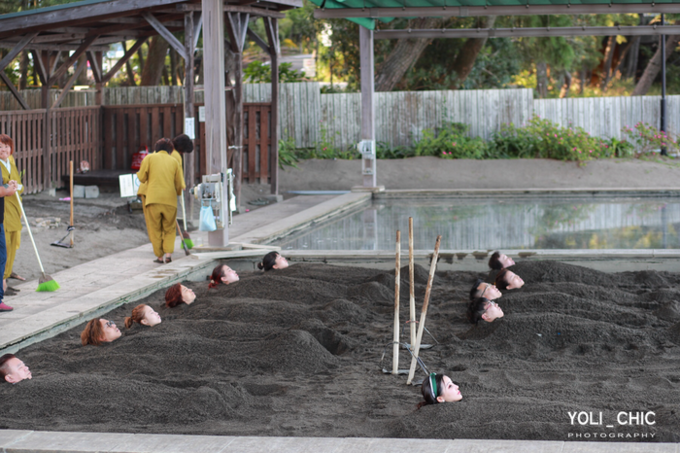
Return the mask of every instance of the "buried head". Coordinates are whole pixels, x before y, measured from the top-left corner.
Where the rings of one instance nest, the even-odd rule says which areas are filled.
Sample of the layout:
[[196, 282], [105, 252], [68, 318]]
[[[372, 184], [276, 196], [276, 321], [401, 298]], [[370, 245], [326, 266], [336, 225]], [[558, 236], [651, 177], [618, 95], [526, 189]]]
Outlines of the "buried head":
[[87, 344], [98, 346], [102, 343], [111, 342], [117, 339], [121, 336], [121, 333], [115, 322], [100, 318], [94, 318], [88, 322], [85, 328], [81, 334], [81, 341], [82, 345], [89, 345]]
[[488, 283], [484, 282], [480, 279], [477, 279], [473, 285], [470, 291], [470, 300], [473, 300], [477, 298], [483, 297], [489, 300], [494, 300], [500, 298], [502, 295], [500, 291], [495, 285]]
[[18, 358], [12, 354], [4, 354], [0, 359], [0, 379], [4, 380], [9, 383], [15, 384], [26, 379], [32, 379], [32, 374], [29, 368]]
[[227, 285], [239, 281], [239, 277], [237, 273], [227, 265], [219, 265], [214, 268], [210, 278], [209, 288], [213, 288], [217, 287], [221, 283]]
[[457, 385], [453, 383], [449, 377], [441, 374], [431, 373], [428, 377], [423, 380], [421, 391], [425, 401], [418, 406], [448, 402], [456, 402], [462, 400], [462, 395]]
[[505, 290], [518, 289], [524, 286], [524, 282], [518, 275], [507, 269], [502, 269], [496, 276], [495, 280], [495, 284], [498, 289]]
[[491, 256], [488, 263], [489, 267], [494, 270], [498, 270], [506, 268], [514, 265], [515, 264], [514, 260], [505, 254], [503, 254], [496, 250]]
[[130, 317], [125, 317], [125, 327], [130, 328], [135, 322], [145, 326], [152, 327], [156, 325], [161, 323], [161, 318], [159, 314], [151, 307], [145, 304], [141, 304], [134, 308]]
[[472, 299], [468, 307], [467, 317], [470, 322], [476, 325], [481, 320], [488, 322], [492, 322], [496, 319], [501, 318], [505, 315], [498, 304], [483, 297]]
[[194, 291], [180, 283], [177, 283], [168, 288], [165, 295], [166, 306], [170, 308], [175, 307], [181, 303], [185, 303], [189, 305], [195, 301], [196, 297]]
[[289, 265], [286, 259], [277, 252], [272, 251], [265, 255], [260, 263], [258, 263], [258, 268], [267, 271], [274, 269], [283, 269], [288, 267]]

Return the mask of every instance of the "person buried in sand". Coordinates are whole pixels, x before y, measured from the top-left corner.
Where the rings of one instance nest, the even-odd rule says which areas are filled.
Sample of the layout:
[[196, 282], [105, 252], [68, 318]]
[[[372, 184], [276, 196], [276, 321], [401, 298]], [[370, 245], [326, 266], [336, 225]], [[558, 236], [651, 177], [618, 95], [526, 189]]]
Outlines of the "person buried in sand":
[[503, 290], [519, 289], [524, 286], [524, 282], [518, 275], [507, 269], [503, 269], [495, 276], [495, 285], [498, 289]]
[[289, 265], [286, 259], [277, 252], [272, 251], [264, 256], [262, 262], [258, 263], [258, 268], [267, 271], [274, 269], [283, 269], [288, 267]]
[[[196, 297], [194, 291], [187, 287], [178, 283], [177, 283], [168, 288], [165, 295], [166, 306], [169, 308], [173, 308], [182, 303], [189, 305], [195, 301]], [[159, 321], [160, 323], [160, 316]]]
[[26, 379], [32, 379], [32, 374], [29, 368], [18, 358], [13, 354], [4, 354], [0, 359], [0, 379], [4, 379], [7, 383], [15, 384]]
[[[5, 295], [15, 295], [17, 290], [13, 288], [8, 288], [7, 283], [7, 279], [11, 277], [13, 273], [13, 267], [17, 251], [20, 246], [21, 231], [23, 227], [21, 220], [21, 210], [19, 205], [19, 201], [16, 196], [6, 197], [4, 205], [4, 223], [7, 257], [3, 281], [3, 287], [5, 291]], [[21, 194], [23, 191], [20, 174], [18, 171], [14, 157], [14, 142], [7, 134], [0, 134], [0, 167], [2, 174], [3, 184], [8, 184], [10, 180], [17, 181], [18, 185], [17, 193]], [[13, 275], [20, 280], [26, 280], [16, 274]]]
[[489, 267], [493, 270], [500, 270], [515, 265], [514, 260], [505, 254], [501, 254], [498, 250], [491, 255], [488, 263]]
[[426, 405], [450, 402], [455, 402], [459, 401], [463, 398], [458, 386], [446, 375], [431, 373], [428, 377], [423, 380], [421, 390], [424, 400], [423, 402], [419, 403], [418, 408]]
[[492, 284], [484, 282], [480, 279], [477, 280], [473, 285], [470, 291], [470, 300], [473, 300], [477, 298], [484, 297], [490, 300], [495, 300], [503, 296], [496, 286]]
[[212, 273], [209, 278], [210, 282], [208, 286], [209, 289], [215, 288], [221, 283], [227, 285], [239, 281], [239, 277], [237, 273], [227, 265], [219, 265], [214, 268]]
[[484, 297], [480, 297], [471, 301], [468, 307], [467, 316], [469, 321], [473, 324], [477, 325], [480, 320], [483, 320], [487, 322], [492, 322], [496, 319], [501, 318], [505, 315], [498, 304]]
[[145, 201], [147, 228], [148, 235], [153, 247], [154, 253], [158, 258], [153, 262], [162, 263], [170, 263], [175, 244], [175, 231], [177, 208], [177, 196], [181, 194], [184, 183], [179, 163], [169, 155], [173, 150], [173, 143], [170, 139], [162, 138], [155, 143], [154, 147], [156, 153], [148, 155], [142, 162], [140, 169], [137, 175], [141, 183], [148, 182]]
[[138, 323], [143, 326], [152, 327], [156, 325], [161, 323], [161, 318], [159, 314], [149, 306], [145, 304], [140, 304], [133, 309], [130, 317], [126, 317], [124, 323], [126, 328], [130, 328], [134, 323]]
[[81, 342], [83, 346], [90, 344], [91, 345], [98, 346], [104, 343], [113, 342], [121, 336], [121, 333], [114, 321], [110, 321], [100, 318], [94, 318], [88, 322], [85, 328], [81, 334]]

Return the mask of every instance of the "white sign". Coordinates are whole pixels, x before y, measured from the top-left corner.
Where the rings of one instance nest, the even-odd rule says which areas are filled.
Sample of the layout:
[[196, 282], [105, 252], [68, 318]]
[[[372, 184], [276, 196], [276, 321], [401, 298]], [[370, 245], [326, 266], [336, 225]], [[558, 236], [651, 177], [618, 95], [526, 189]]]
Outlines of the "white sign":
[[184, 132], [190, 139], [194, 140], [195, 138], [195, 120], [192, 116], [192, 118], [185, 118], [185, 121]]
[[199, 122], [205, 122], [205, 106], [199, 106], [198, 110], [199, 116]]
[[125, 174], [123, 175], [119, 175], [119, 181], [121, 197], [123, 198], [130, 197], [136, 197], [140, 182], [136, 174]]

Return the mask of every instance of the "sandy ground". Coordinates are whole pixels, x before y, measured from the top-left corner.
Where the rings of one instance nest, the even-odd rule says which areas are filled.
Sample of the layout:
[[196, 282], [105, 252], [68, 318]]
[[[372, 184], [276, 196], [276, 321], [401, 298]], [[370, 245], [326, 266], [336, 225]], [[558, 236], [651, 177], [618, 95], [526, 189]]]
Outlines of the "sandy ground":
[[[680, 175], [680, 162], [658, 158], [654, 161], [630, 160], [605, 160], [591, 162], [584, 166], [552, 160], [444, 160], [432, 157], [419, 157], [400, 160], [382, 160], [378, 162], [378, 183], [389, 189], [432, 189], [461, 188], [465, 189], [544, 188], [677, 188]], [[73, 250], [49, 246], [65, 235], [69, 216], [68, 202], [57, 200], [69, 195], [59, 190], [56, 198], [44, 194], [24, 196], [24, 203], [46, 271], [51, 273], [148, 242], [143, 217], [139, 211], [130, 215], [124, 207], [125, 201], [113, 193], [102, 193], [98, 199], [75, 199], [76, 246]], [[297, 169], [289, 167], [280, 173], [280, 192], [286, 198], [294, 196], [286, 192], [294, 190], [349, 190], [352, 186], [362, 184], [360, 160], [309, 160], [300, 162]], [[39, 278], [39, 268], [27, 234], [24, 228], [21, 247], [16, 258], [15, 271], [28, 279]], [[262, 208], [261, 200], [270, 193], [270, 186], [265, 184], [244, 185], [243, 194], [243, 206], [250, 210]], [[52, 221], [52, 228], [36, 225], [37, 218], [48, 219], [61, 218], [58, 226]]]
[[[170, 309], [163, 307], [163, 290], [144, 300], [159, 312], [164, 322], [154, 327], [121, 327], [132, 306], [123, 306], [106, 315], [124, 330], [122, 338], [100, 347], [79, 345], [81, 326], [22, 351], [22, 358], [33, 369], [33, 379], [14, 386], [0, 385], [0, 401], [4, 402], [0, 428], [50, 430], [212, 434], [228, 435], [525, 439], [569, 440], [580, 434], [617, 441], [680, 441], [678, 406], [680, 402], [680, 274], [651, 271], [607, 274], [576, 266], [547, 261], [518, 263], [513, 269], [528, 283], [521, 289], [507, 292], [498, 300], [507, 315], [494, 323], [473, 327], [465, 320], [467, 294], [473, 280], [486, 274], [444, 271], [436, 274], [426, 327], [440, 343], [420, 355], [430, 371], [446, 373], [460, 386], [463, 401], [415, 408], [421, 397], [419, 388], [405, 385], [406, 377], [383, 374], [382, 367], [390, 369], [394, 291], [394, 271], [300, 263], [282, 271], [242, 273], [240, 282], [208, 290], [206, 282], [188, 283], [199, 296], [193, 304]], [[427, 280], [427, 270], [416, 266], [416, 298], [420, 309]], [[401, 274], [402, 327], [408, 311], [408, 267]], [[402, 350], [399, 368], [409, 368], [408, 354]], [[570, 414], [585, 413], [588, 421], [580, 415], [572, 425]]]

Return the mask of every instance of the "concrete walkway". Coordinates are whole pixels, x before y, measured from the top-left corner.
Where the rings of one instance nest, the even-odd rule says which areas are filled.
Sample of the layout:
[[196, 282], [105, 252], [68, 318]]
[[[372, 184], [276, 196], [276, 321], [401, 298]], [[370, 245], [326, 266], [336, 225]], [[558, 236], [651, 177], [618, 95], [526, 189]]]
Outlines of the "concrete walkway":
[[670, 443], [577, 442], [543, 441], [483, 440], [456, 439], [452, 440], [426, 439], [360, 438], [322, 438], [202, 436], [107, 433], [83, 433], [8, 430], [0, 432], [0, 451], [18, 453], [106, 452], [149, 453], [197, 452], [206, 453], [263, 453], [267, 452], [284, 453], [357, 453], [361, 452], [380, 453], [499, 453], [504, 452], [541, 453], [680, 453], [679, 445]]

